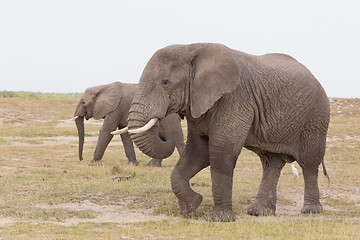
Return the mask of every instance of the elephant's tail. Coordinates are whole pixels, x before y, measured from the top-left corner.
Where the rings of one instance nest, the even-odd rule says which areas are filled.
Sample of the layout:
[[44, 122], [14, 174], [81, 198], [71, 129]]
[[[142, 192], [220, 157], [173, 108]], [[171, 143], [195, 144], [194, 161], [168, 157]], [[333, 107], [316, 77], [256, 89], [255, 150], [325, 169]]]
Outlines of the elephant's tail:
[[324, 176], [326, 176], [328, 180], [329, 184], [331, 182], [330, 179], [330, 178], [327, 172], [325, 165], [324, 160], [322, 160], [323, 172]]

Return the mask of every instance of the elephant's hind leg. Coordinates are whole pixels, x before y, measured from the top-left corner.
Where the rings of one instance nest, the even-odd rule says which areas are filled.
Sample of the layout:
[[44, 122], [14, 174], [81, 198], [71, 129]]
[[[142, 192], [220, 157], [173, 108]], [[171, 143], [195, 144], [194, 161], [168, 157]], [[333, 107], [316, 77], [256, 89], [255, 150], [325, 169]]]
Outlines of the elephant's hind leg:
[[314, 165], [316, 166], [302, 166], [304, 180], [305, 184], [304, 199], [304, 204], [301, 210], [302, 213], [321, 213], [323, 210], [322, 206], [319, 199], [318, 177], [318, 165]]
[[277, 185], [281, 170], [285, 164], [285, 162], [278, 154], [272, 153], [266, 153], [259, 155], [261, 159], [263, 170], [263, 174], [260, 186], [255, 200], [253, 204], [248, 208], [247, 213], [251, 215], [257, 216], [266, 215], [274, 215], [276, 210], [277, 194]]
[[319, 199], [320, 197], [319, 189], [318, 184], [318, 168], [323, 158], [317, 151], [316, 154], [307, 154], [307, 156], [300, 159], [299, 165], [301, 166], [303, 174], [305, 186], [304, 193], [304, 204], [301, 210], [302, 213], [322, 213], [323, 209]]
[[[318, 184], [318, 168], [320, 164], [323, 160], [325, 154], [326, 144], [326, 128], [312, 127], [307, 131], [303, 133], [303, 139], [305, 140], [302, 145], [302, 149], [300, 158], [298, 162], [302, 169], [304, 180], [305, 185], [304, 196], [304, 204], [301, 210], [302, 213], [321, 213], [323, 209], [319, 199], [320, 197], [319, 189]], [[322, 126], [319, 123], [318, 126]]]

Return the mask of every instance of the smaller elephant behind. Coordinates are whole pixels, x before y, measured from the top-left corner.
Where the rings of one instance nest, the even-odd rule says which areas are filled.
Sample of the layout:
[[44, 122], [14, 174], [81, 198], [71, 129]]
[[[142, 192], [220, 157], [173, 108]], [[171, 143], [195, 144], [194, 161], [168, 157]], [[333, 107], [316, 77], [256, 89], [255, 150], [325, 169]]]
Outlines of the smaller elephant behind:
[[[106, 148], [113, 137], [111, 133], [113, 131], [127, 126], [127, 119], [132, 100], [138, 88], [138, 84], [129, 84], [118, 82], [92, 87], [87, 89], [82, 96], [76, 108], [74, 115], [79, 137], [79, 160], [84, 160], [82, 155], [84, 140], [84, 117], [88, 120], [93, 117], [97, 120], [103, 118], [104, 121], [99, 133], [99, 136], [95, 150], [93, 159], [88, 165], [93, 165], [102, 159]], [[177, 114], [171, 114], [158, 123], [161, 130], [158, 135], [166, 144], [167, 151], [173, 152], [176, 147], [180, 155], [185, 148], [184, 139], [180, 123], [181, 119]], [[128, 133], [121, 136], [128, 162], [137, 165], [139, 164], [136, 157], [132, 140]], [[147, 165], [150, 166], [161, 166], [162, 159], [151, 159]]]

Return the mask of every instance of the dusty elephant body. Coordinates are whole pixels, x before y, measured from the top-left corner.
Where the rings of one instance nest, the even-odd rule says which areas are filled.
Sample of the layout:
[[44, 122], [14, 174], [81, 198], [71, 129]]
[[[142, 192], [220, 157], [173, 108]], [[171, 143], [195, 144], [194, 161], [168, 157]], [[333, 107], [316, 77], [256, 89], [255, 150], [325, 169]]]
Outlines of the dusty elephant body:
[[[84, 140], [84, 116], [87, 120], [93, 117], [96, 119], [100, 119], [104, 118], [104, 122], [100, 131], [93, 159], [90, 164], [91, 165], [101, 160], [106, 149], [113, 136], [111, 132], [119, 128], [124, 128], [127, 124], [128, 112], [134, 95], [138, 88], [138, 84], [127, 84], [118, 82], [89, 88], [83, 94], [75, 111], [76, 123], [79, 135], [79, 159], [82, 160], [82, 156]], [[174, 151], [175, 145], [180, 155], [185, 147], [184, 140], [180, 123], [180, 117], [176, 114], [171, 114], [159, 123], [160, 129], [159, 133], [162, 138], [167, 140], [164, 148], [171, 153]], [[129, 162], [138, 165], [132, 140], [128, 134], [122, 134], [121, 138], [124, 146], [125, 152]], [[153, 159], [147, 164], [154, 166], [161, 166], [162, 159]]]
[[[263, 175], [256, 199], [248, 209], [248, 215], [264, 215], [275, 214], [277, 197], [276, 190], [280, 172], [285, 164], [297, 161], [302, 169], [305, 182], [303, 213], [318, 213], [323, 211], [319, 200], [318, 177], [318, 168], [324, 157], [327, 131], [329, 122], [329, 103], [325, 92], [313, 75], [301, 64], [291, 57], [283, 54], [270, 54], [255, 56], [231, 49], [219, 44], [192, 44], [190, 45], [174, 45], [158, 50], [147, 63], [140, 80], [139, 89], [132, 103], [128, 120], [128, 129], [132, 130], [140, 127], [153, 118], [161, 119], [174, 112], [186, 117], [188, 125], [188, 134], [185, 152], [180, 158], [171, 175], [172, 188], [179, 201], [180, 213], [187, 214], [196, 210], [202, 201], [202, 196], [194, 191], [189, 184], [189, 180], [202, 169], [210, 165], [214, 206], [209, 218], [214, 221], [235, 221], [235, 215], [232, 209], [232, 197], [233, 171], [242, 148], [245, 147], [253, 151], [260, 157], [263, 168]], [[130, 135], [134, 142], [144, 153], [159, 159], [164, 156], [161, 150], [149, 152], [146, 146], [158, 140], [157, 129], [153, 128], [146, 132]]]

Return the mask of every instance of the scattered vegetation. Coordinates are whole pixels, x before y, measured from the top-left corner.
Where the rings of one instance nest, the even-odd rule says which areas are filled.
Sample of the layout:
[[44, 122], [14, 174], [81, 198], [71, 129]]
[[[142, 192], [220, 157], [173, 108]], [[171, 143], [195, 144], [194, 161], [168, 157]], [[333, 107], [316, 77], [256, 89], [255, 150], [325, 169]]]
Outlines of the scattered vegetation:
[[[79, 98], [72, 95], [46, 97], [38, 93], [3, 97], [4, 92], [0, 92], [0, 188], [0, 239], [176, 239], [356, 239], [360, 237], [360, 172], [358, 171], [360, 162], [360, 99], [331, 99], [332, 113], [325, 161], [331, 180], [330, 185], [322, 173], [318, 176], [324, 213], [317, 215], [306, 215], [300, 214], [302, 203], [304, 182], [302, 176], [297, 180], [291, 173], [290, 165], [285, 166], [279, 181], [277, 216], [263, 217], [253, 217], [246, 214], [247, 206], [254, 200], [261, 178], [261, 165], [257, 155], [244, 149], [240, 156], [235, 171], [233, 193], [233, 208], [237, 215], [237, 221], [233, 223], [212, 223], [205, 220], [212, 207], [211, 183], [209, 167], [203, 170], [191, 180], [191, 187], [203, 195], [204, 201], [195, 213], [185, 218], [178, 214], [177, 200], [170, 188], [170, 174], [179, 157], [176, 153], [164, 161], [162, 168], [145, 167], [150, 158], [135, 150], [141, 166], [126, 165], [127, 161], [121, 142], [118, 137], [114, 138], [105, 153], [102, 165], [89, 167], [88, 163], [92, 157], [101, 123], [97, 121], [84, 122], [87, 135], [84, 148], [84, 161], [80, 162], [77, 155], [77, 134], [75, 124], [69, 120], [72, 116]], [[135, 171], [137, 175], [125, 181], [112, 181], [115, 176], [131, 176]], [[301, 168], [296, 165], [301, 175]]]
[[49, 99], [47, 98], [66, 99], [76, 99], [80, 98], [81, 94], [82, 93], [45, 93], [35, 92], [17, 91], [0, 91], [0, 98], [35, 98], [37, 99], [42, 98]]

